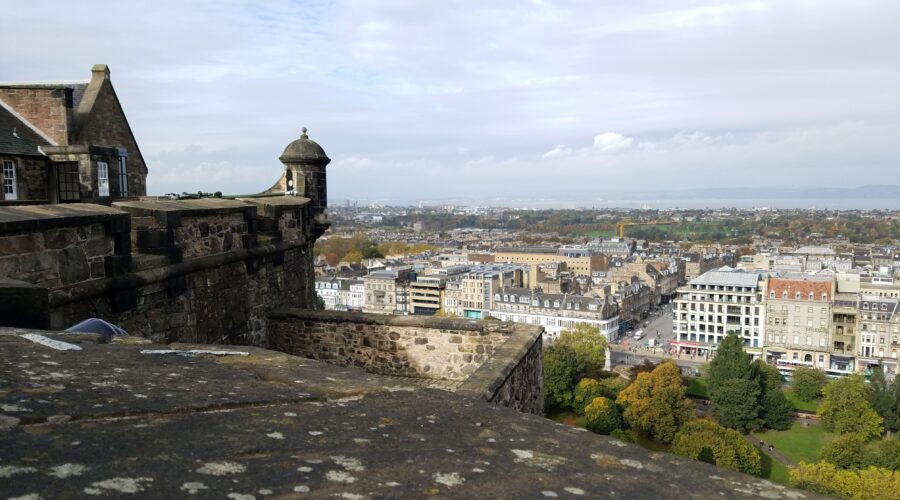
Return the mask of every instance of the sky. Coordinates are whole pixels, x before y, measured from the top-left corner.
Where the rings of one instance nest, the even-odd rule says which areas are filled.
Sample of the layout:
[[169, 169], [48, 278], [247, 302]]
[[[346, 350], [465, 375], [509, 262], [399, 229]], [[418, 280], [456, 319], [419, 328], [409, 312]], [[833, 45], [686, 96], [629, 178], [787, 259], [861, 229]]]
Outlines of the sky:
[[746, 187], [837, 187], [900, 182], [900, 29], [900, 1], [799, 0], [483, 1], [400, 0], [304, 1], [42, 1], [0, 0], [4, 43], [0, 50], [0, 81], [88, 80], [93, 63], [109, 64], [114, 85], [149, 168], [149, 194], [202, 190], [244, 195], [269, 188], [283, 169], [277, 158], [304, 126], [333, 160], [328, 169], [329, 198], [374, 201], [510, 198], [584, 198], [625, 189]]

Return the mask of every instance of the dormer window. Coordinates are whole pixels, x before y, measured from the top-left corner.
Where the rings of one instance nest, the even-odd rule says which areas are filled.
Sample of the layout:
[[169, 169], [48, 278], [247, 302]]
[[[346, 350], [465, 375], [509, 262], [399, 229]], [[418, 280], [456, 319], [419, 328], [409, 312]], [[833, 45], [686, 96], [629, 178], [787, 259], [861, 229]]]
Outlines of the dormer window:
[[863, 309], [868, 310], [869, 308], [869, 304], [867, 303], [863, 303]]
[[808, 296], [808, 300], [810, 300], [810, 301], [814, 300], [814, 294], [813, 292], [809, 292]]
[[503, 297], [503, 301], [508, 302], [509, 300], [509, 296], [506, 294], [504, 294]]
[[589, 310], [596, 311], [598, 308], [597, 304], [590, 304], [589, 306]]
[[828, 298], [827, 293], [823, 293], [822, 295], [822, 299], [821, 300], [823, 301], [827, 301], [827, 299], [828, 301], [827, 296]]
[[558, 308], [560, 307], [560, 303], [557, 299], [555, 302], [554, 300], [554, 307]]
[[575, 303], [575, 308], [576, 310], [580, 310], [580, 303]]
[[495, 296], [495, 300], [499, 301], [501, 300], [501, 296], [500, 294], [496, 294]]
[[800, 292], [796, 292], [795, 295], [795, 299], [798, 300], [801, 298], [801, 294]]
[[776, 298], [776, 295], [774, 291], [770, 292], [770, 298], [772, 298], [772, 299]]
[[788, 297], [788, 292], [786, 291], [785, 290], [782, 294], [782, 298], [785, 299], [789, 298]]
[[549, 300], [545, 300], [544, 303], [544, 307], [550, 307], [550, 302]]

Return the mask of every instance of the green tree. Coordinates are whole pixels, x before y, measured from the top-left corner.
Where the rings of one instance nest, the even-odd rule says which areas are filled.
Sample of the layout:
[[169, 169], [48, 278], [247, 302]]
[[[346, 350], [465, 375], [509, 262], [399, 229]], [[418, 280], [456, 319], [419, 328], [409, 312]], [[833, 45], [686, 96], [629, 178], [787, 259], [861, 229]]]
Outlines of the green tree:
[[605, 358], [608, 345], [606, 338], [601, 334], [599, 328], [583, 323], [577, 323], [572, 329], [568, 329], [561, 332], [559, 337], [555, 344], [571, 348], [579, 357], [585, 365], [589, 373], [595, 373], [601, 371], [604, 365]]
[[762, 420], [760, 416], [760, 386], [757, 380], [739, 378], [728, 380], [719, 385], [712, 398], [713, 403], [712, 414], [722, 425], [744, 433], [762, 427]]
[[822, 460], [833, 464], [839, 468], [844, 469], [858, 469], [866, 465], [863, 450], [866, 444], [866, 440], [861, 435], [854, 433], [848, 433], [836, 437], [822, 448]]
[[864, 453], [865, 457], [863, 463], [867, 466], [871, 466], [896, 471], [900, 471], [900, 437], [892, 436], [871, 442], [866, 445]]
[[[887, 381], [882, 369], [880, 367], [873, 369], [868, 388], [868, 399], [873, 409], [883, 418], [887, 430], [896, 431], [898, 422], [896, 392], [895, 388]], [[898, 383], [895, 378], [893, 385], [895, 387]]]
[[720, 467], [758, 476], [761, 474], [761, 456], [754, 446], [747, 441], [736, 431], [727, 429], [708, 419], [696, 419], [687, 423], [678, 431], [672, 444], [671, 451], [676, 454], [711, 463]]
[[583, 377], [586, 368], [580, 357], [569, 347], [557, 345], [553, 345], [543, 350], [542, 354], [544, 383], [545, 405], [546, 409], [571, 407], [573, 398], [573, 389], [577, 381]]
[[763, 424], [766, 428], [778, 430], [787, 430], [791, 426], [793, 408], [781, 387], [781, 375], [778, 369], [766, 363], [758, 358], [754, 363], [755, 370], [759, 373], [762, 387], [762, 393], [760, 415]]
[[358, 251], [354, 250], [344, 255], [343, 261], [350, 263], [360, 263], [363, 258], [362, 254]]
[[586, 406], [590, 404], [594, 399], [603, 395], [603, 388], [598, 380], [590, 378], [584, 378], [579, 381], [574, 390], [573, 395], [573, 409], [580, 414], [584, 414]]
[[792, 388], [795, 395], [802, 401], [813, 401], [822, 397], [822, 392], [828, 381], [825, 372], [816, 368], [798, 367], [793, 371], [792, 384]]
[[836, 432], [840, 434], [853, 433], [859, 433], [866, 441], [879, 436], [883, 429], [883, 420], [872, 408], [867, 398], [868, 392], [863, 378], [858, 375], [854, 375], [829, 382], [823, 390], [824, 396], [823, 402], [817, 412], [822, 424], [827, 430]]
[[681, 426], [695, 417], [694, 404], [685, 398], [685, 389], [681, 376], [680, 370], [674, 362], [668, 361], [662, 363], [649, 373], [640, 373], [634, 381], [618, 395], [617, 402], [623, 409], [623, 419], [633, 430], [664, 443], [670, 443]]
[[729, 332], [719, 345], [714, 358], [709, 364], [707, 379], [709, 384], [709, 389], [711, 396], [715, 393], [719, 386], [732, 379], [744, 379], [748, 380], [758, 378], [752, 365], [750, 356], [744, 351], [742, 339], [735, 332]]
[[620, 428], [622, 424], [618, 408], [615, 402], [605, 397], [595, 397], [584, 409], [586, 428], [593, 432], [601, 434], [609, 434], [614, 430]]
[[610, 399], [615, 400], [622, 391], [627, 387], [628, 383], [621, 377], [612, 377], [610, 378], [601, 379], [599, 382], [601, 390], [601, 395]]

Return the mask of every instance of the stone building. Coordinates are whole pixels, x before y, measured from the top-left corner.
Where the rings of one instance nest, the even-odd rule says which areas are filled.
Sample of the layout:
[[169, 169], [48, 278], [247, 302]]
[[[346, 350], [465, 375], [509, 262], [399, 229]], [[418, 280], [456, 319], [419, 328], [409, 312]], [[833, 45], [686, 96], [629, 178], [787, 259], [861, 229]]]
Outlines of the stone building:
[[751, 354], [758, 357], [762, 354], [765, 311], [763, 307], [763, 277], [761, 273], [724, 268], [720, 270], [709, 271], [690, 281], [687, 286], [679, 288], [673, 309], [674, 319], [673, 326], [677, 341], [672, 344], [680, 352], [704, 355], [709, 355], [729, 332], [736, 332], [743, 340], [745, 349]]
[[491, 309], [495, 290], [505, 287], [523, 287], [528, 281], [529, 274], [526, 266], [510, 264], [487, 264], [475, 267], [460, 280], [458, 307], [456, 315], [471, 319], [484, 319], [488, 316]]
[[0, 175], [3, 187], [2, 199], [8, 202], [35, 201], [49, 203], [85, 202], [107, 204], [113, 200], [146, 195], [147, 167], [111, 81], [107, 65], [94, 65], [90, 81], [74, 82], [9, 83], [0, 85]]
[[579, 324], [585, 324], [598, 328], [600, 334], [610, 340], [614, 340], [618, 337], [619, 327], [618, 306], [611, 296], [586, 296], [544, 292], [541, 288], [534, 289], [508, 287], [495, 290], [493, 305], [489, 315], [502, 321], [506, 321], [543, 326], [545, 331], [545, 341], [552, 344], [563, 330], [570, 329]]
[[765, 344], [766, 360], [789, 372], [792, 366], [808, 366], [825, 370], [831, 367], [833, 307], [835, 284], [833, 276], [827, 275], [789, 275], [785, 277], [770, 277], [766, 282], [764, 295], [766, 313], [765, 328]]
[[900, 354], [900, 299], [867, 294], [862, 294], [860, 298], [859, 320], [860, 324], [859, 333], [859, 364], [861, 369], [883, 369], [885, 373], [892, 377], [898, 373], [898, 354]]
[[[564, 263], [567, 269], [575, 276], [590, 276], [593, 271], [605, 270], [607, 266], [607, 257], [591, 249], [563, 247], [558, 248], [550, 247], [497, 247], [494, 254], [494, 261], [498, 263], [508, 263], [529, 265], [533, 268], [541, 264]], [[536, 280], [537, 273], [533, 271], [529, 275]], [[537, 282], [530, 282], [529, 286], [536, 286]]]
[[364, 312], [378, 314], [405, 314], [409, 312], [409, 283], [414, 274], [407, 268], [399, 269], [382, 269], [371, 272], [363, 278], [365, 290]]

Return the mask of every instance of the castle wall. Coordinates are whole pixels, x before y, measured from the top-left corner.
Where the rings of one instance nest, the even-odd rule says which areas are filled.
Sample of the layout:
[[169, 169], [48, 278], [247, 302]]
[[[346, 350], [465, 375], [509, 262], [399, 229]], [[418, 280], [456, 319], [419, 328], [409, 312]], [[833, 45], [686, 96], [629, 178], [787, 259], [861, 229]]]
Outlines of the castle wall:
[[313, 299], [313, 234], [304, 198], [268, 201], [202, 200], [179, 201], [159, 200], [123, 203], [112, 208], [88, 204], [0, 207], [0, 274], [34, 293], [24, 285], [44, 287], [47, 296], [46, 325], [60, 330], [93, 316], [119, 325], [133, 335], [142, 335], [158, 342], [180, 342], [266, 345], [267, 313], [277, 306], [310, 307]]
[[473, 321], [459, 319], [412, 316], [390, 316], [332, 311], [316, 311], [292, 309], [277, 309], [269, 317], [269, 346], [274, 350], [340, 365], [361, 367], [371, 373], [431, 379], [443, 379], [461, 382], [456, 392], [471, 398], [483, 400], [529, 413], [541, 414], [543, 410], [543, 393], [541, 351], [541, 327], [510, 323]]

